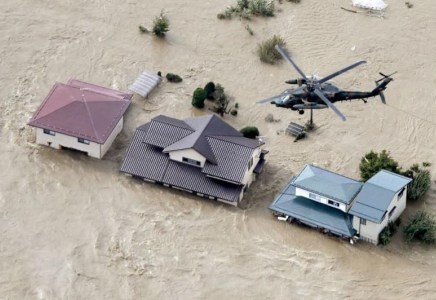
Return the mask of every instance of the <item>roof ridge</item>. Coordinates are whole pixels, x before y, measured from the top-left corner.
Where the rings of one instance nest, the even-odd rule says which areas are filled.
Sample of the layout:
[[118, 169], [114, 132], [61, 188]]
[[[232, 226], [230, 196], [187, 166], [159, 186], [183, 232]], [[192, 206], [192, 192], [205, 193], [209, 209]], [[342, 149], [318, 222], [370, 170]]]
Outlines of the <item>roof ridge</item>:
[[357, 182], [358, 183], [362, 183], [362, 181], [359, 181], [350, 177], [342, 175], [343, 174], [339, 174], [329, 170], [316, 166], [312, 164], [308, 164], [306, 165], [312, 166], [316, 168], [330, 173], [335, 175], [349, 179]]
[[[244, 137], [233, 136], [217, 135], [204, 135], [209, 138], [213, 138], [226, 142], [230, 143], [244, 147], [251, 149], [254, 149], [252, 148], [247, 146], [239, 143], [237, 143], [233, 141], [224, 140], [224, 139], [218, 137], [231, 137], [242, 138], [246, 138]], [[260, 143], [256, 148], [264, 144], [266, 143]]]
[[[88, 116], [90, 120], [93, 130], [97, 139], [100, 140], [102, 139], [99, 136], [95, 127], [94, 121], [92, 116], [88, 105], [88, 101], [86, 99], [85, 95], [85, 91], [88, 91], [88, 89], [83, 88], [85, 89], [80, 88], [80, 90], [82, 93], [82, 99], [85, 105], [86, 109], [88, 113]], [[106, 101], [101, 101], [104, 102]]]
[[411, 178], [403, 175], [399, 174], [383, 169], [381, 169], [381, 170], [371, 177], [370, 179], [375, 176], [379, 173], [381, 172], [385, 172], [389, 174], [394, 175], [398, 177], [400, 177], [408, 180], [412, 180]]
[[155, 117], [149, 122], [155, 121], [163, 124], [165, 124], [179, 128], [185, 129], [187, 130], [194, 131], [191, 134], [195, 132], [196, 132], [190, 125], [183, 121], [178, 119], [173, 118], [173, 119], [184, 122], [190, 129], [185, 128], [171, 123], [164, 122], [160, 120], [156, 120], [156, 118], [160, 116], [164, 117], [171, 118], [163, 115], [159, 115]]

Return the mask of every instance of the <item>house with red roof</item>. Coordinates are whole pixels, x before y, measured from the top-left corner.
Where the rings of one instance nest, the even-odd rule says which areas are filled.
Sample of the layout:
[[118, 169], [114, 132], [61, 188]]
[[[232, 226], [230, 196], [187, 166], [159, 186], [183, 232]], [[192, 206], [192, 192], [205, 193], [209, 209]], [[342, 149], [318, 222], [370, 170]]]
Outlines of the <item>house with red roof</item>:
[[133, 95], [77, 80], [71, 79], [67, 84], [56, 83], [28, 124], [36, 129], [36, 143], [58, 149], [69, 148], [81, 151], [92, 157], [101, 159], [109, 149], [116, 137], [121, 131], [123, 127], [123, 116], [130, 104]]

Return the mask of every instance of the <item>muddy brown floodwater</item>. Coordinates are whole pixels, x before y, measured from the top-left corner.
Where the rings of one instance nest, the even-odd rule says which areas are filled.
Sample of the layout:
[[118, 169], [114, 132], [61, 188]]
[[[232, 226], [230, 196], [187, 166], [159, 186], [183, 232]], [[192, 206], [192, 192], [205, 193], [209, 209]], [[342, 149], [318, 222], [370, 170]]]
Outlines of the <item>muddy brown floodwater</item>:
[[[89, 1], [3, 0], [0, 4], [0, 82], [0, 299], [372, 299], [436, 299], [436, 248], [415, 243], [405, 244], [399, 231], [387, 247], [377, 247], [363, 243], [355, 245], [321, 235], [315, 231], [277, 221], [266, 208], [290, 178], [308, 162], [358, 179], [358, 161], [366, 151], [387, 149], [405, 167], [414, 162], [430, 161], [432, 175], [436, 179], [436, 6], [433, 0], [414, 1], [411, 10], [401, 1], [390, 0], [385, 19], [343, 11], [340, 6], [349, 7], [349, 0], [303, 0], [299, 5], [283, 1], [275, 18], [257, 18], [249, 22], [255, 36], [248, 35], [241, 20], [221, 21], [215, 15], [234, 1], [197, 1], [93, 0]], [[249, 192], [243, 208], [239, 209], [208, 201], [125, 177], [118, 170], [135, 128], [159, 114], [183, 118], [210, 112], [191, 109], [190, 98], [193, 90], [211, 80], [221, 83], [240, 105], [238, 117], [225, 116], [225, 121], [238, 128], [248, 125], [258, 125], [270, 151], [265, 171]], [[92, 159], [79, 154], [36, 145], [34, 131], [25, 125], [55, 82], [75, 78], [127, 91], [127, 87], [145, 69], [180, 74], [185, 80], [180, 84], [163, 83], [147, 100], [136, 96], [125, 118], [125, 127], [104, 160]], [[256, 44], [274, 34], [282, 35], [299, 66], [308, 73], [326, 75], [360, 59], [366, 59], [368, 63], [334, 80], [343, 89], [372, 90], [378, 72], [398, 72], [386, 91], [387, 105], [382, 105], [378, 99], [337, 105], [349, 120], [343, 123], [331, 110], [315, 111], [315, 120], [320, 128], [307, 139], [296, 143], [282, 131], [290, 121], [304, 122], [308, 117], [267, 105], [254, 105], [255, 101], [280, 93], [286, 86], [284, 80], [296, 77], [296, 73], [286, 62], [273, 66], [262, 64], [255, 54]], [[137, 32], [139, 24], [149, 25], [164, 7], [172, 26], [165, 40]], [[403, 218], [403, 224], [420, 206], [436, 212], [436, 186], [435, 182], [425, 198], [416, 203], [409, 203]], [[268, 124], [263, 120], [269, 112], [282, 121]]]

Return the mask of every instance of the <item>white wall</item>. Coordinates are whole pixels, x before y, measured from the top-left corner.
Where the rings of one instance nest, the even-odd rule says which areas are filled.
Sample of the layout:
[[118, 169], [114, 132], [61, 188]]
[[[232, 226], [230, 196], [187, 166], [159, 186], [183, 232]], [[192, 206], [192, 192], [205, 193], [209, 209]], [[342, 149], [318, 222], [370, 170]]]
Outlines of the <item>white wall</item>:
[[[319, 202], [331, 207], [338, 209], [342, 211], [347, 212], [349, 208], [349, 205], [347, 205], [336, 200], [327, 198], [318, 194], [304, 190], [300, 188], [296, 187], [296, 194], [297, 196], [301, 196], [313, 201]], [[316, 195], [320, 197], [320, 200], [318, 201], [313, 199], [309, 197], [309, 193], [315, 194]], [[335, 202], [339, 203], [339, 207], [338, 207], [328, 204], [328, 200], [331, 200]]]
[[[198, 161], [200, 161], [201, 165], [200, 167], [203, 167], [206, 161], [206, 158], [195, 150], [193, 149], [185, 149], [181, 150], [169, 151], [170, 160], [174, 160], [183, 163], [187, 164], [189, 163], [183, 162], [183, 157], [191, 159]], [[193, 164], [188, 164], [191, 165]]]
[[[394, 197], [387, 209], [386, 216], [380, 224], [374, 223], [368, 220], [366, 221], [366, 225], [360, 224], [360, 218], [355, 216], [353, 218], [353, 228], [358, 231], [361, 237], [373, 240], [377, 245], [379, 235], [382, 230], [387, 226], [389, 221], [395, 221], [402, 213], [406, 207], [407, 197], [407, 186], [401, 198], [398, 198], [398, 192]], [[395, 206], [396, 208], [394, 212], [390, 218], [389, 213]]]
[[36, 140], [37, 144], [41, 144], [44, 145], [49, 146], [56, 149], [60, 149], [63, 147], [71, 148], [85, 152], [90, 156], [97, 158], [101, 158], [100, 151], [101, 145], [97, 143], [91, 141], [89, 145], [84, 144], [78, 142], [78, 138], [66, 135], [56, 132], [54, 136], [47, 134], [45, 134], [41, 128], [36, 128]]
[[249, 170], [248, 167], [248, 162], [247, 164], [246, 171], [243, 178], [242, 183], [242, 184], [250, 186], [251, 184], [255, 179], [255, 177], [253, 173], [254, 169], [257, 165], [260, 160], [261, 148], [262, 147], [258, 147], [260, 148], [254, 149], [252, 156], [253, 160], [253, 164]]
[[123, 117], [122, 117], [106, 141], [102, 146], [101, 144], [101, 157], [99, 158], [103, 158], [113, 143], [118, 134], [122, 131], [123, 127]]

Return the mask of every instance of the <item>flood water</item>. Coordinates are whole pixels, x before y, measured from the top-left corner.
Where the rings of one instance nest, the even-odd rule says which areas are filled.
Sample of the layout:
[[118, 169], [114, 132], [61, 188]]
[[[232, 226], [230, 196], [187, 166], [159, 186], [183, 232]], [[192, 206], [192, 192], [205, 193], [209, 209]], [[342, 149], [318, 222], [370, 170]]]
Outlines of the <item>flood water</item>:
[[[218, 20], [215, 15], [234, 1], [150, 1], [130, 0], [90, 1], [2, 0], [0, 6], [0, 299], [436, 299], [436, 248], [417, 243], [405, 244], [400, 230], [386, 248], [362, 243], [353, 245], [306, 228], [277, 221], [267, 208], [281, 188], [308, 162], [357, 179], [360, 158], [370, 150], [388, 150], [405, 168], [416, 162], [430, 161], [432, 176], [436, 179], [436, 20], [436, 6], [432, 0], [415, 1], [409, 10], [402, 1], [390, 1], [384, 18], [346, 12], [339, 7], [350, 7], [350, 1], [340, 0], [325, 1], [303, 0], [299, 5], [283, 1], [275, 18], [256, 18], [250, 22], [238, 20]], [[160, 114], [183, 118], [211, 113], [190, 108], [192, 91], [212, 80], [222, 84], [240, 105], [238, 117], [227, 115], [223, 118], [237, 129], [253, 124], [259, 128], [269, 151], [264, 172], [248, 192], [242, 208], [231, 207], [127, 177], [118, 171], [135, 128]], [[128, 87], [144, 69], [180, 74], [184, 80], [181, 84], [162, 83], [146, 100], [136, 95], [126, 115], [124, 129], [102, 161], [72, 151], [59, 151], [35, 144], [35, 131], [26, 125], [55, 82], [65, 82], [74, 78], [126, 91]], [[378, 99], [336, 105], [349, 119], [344, 123], [330, 110], [315, 111], [315, 119], [318, 129], [305, 140], [296, 143], [282, 132], [291, 121], [303, 124], [309, 116], [253, 102], [282, 92], [287, 86], [283, 82], [298, 75], [286, 62], [273, 66], [262, 64], [255, 54], [256, 44], [274, 34], [283, 36], [294, 59], [307, 74], [327, 75], [360, 59], [369, 63], [334, 79], [334, 83], [346, 90], [372, 90], [379, 72], [398, 72], [385, 92], [388, 104], [383, 106]], [[137, 32], [139, 23], [149, 27], [163, 7], [172, 24], [165, 40]], [[402, 218], [404, 224], [421, 206], [436, 213], [436, 184], [433, 180], [430, 192], [417, 203], [410, 202]], [[282, 121], [267, 124], [264, 119], [269, 112]], [[244, 28], [247, 23], [255, 31], [252, 37]]]

